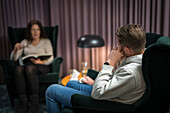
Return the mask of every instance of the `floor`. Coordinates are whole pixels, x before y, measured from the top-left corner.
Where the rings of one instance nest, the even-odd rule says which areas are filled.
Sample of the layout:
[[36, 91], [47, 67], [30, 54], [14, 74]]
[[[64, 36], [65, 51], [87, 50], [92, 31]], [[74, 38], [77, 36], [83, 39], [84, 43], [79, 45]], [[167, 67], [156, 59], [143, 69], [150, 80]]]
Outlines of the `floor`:
[[[12, 107], [10, 102], [6, 88], [6, 85], [0, 85], [0, 113], [15, 113], [16, 111], [19, 106], [19, 100], [17, 99], [14, 100], [14, 107]], [[46, 105], [44, 104], [40, 104], [39, 111], [39, 113], [47, 113], [46, 109]]]

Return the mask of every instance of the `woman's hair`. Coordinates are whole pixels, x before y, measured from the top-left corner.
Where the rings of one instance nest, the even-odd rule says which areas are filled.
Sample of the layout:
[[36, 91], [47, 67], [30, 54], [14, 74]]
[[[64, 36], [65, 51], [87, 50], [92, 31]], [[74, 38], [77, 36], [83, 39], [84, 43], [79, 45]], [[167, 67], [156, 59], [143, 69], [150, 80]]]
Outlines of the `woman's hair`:
[[26, 34], [26, 38], [28, 41], [32, 41], [33, 40], [31, 32], [31, 27], [36, 24], [37, 25], [39, 26], [40, 30], [40, 38], [47, 38], [47, 37], [44, 32], [41, 22], [40, 22], [36, 20], [31, 20], [27, 25]]
[[127, 47], [133, 50], [133, 52], [138, 53], [142, 52], [145, 48], [146, 40], [146, 35], [145, 31], [140, 25], [136, 24], [128, 24], [130, 25], [126, 25], [117, 29], [116, 35], [117, 35], [119, 43], [124, 47]]

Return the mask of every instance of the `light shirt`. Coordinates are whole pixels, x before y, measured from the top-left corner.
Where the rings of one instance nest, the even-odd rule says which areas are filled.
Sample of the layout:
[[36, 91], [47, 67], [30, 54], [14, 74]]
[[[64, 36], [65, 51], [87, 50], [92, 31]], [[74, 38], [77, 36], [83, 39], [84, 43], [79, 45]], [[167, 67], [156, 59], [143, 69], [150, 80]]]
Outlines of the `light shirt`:
[[146, 88], [144, 79], [142, 73], [142, 53], [141, 55], [137, 55], [129, 57], [124, 59], [119, 67], [112, 73], [113, 67], [109, 65], [103, 65], [102, 69], [99, 73], [94, 82], [91, 97], [92, 95], [92, 98], [100, 100], [107, 100], [122, 103], [127, 104], [131, 104], [135, 102], [143, 95]]
[[52, 55], [51, 57], [44, 61], [44, 64], [47, 65], [51, 64], [54, 58], [53, 54], [53, 50], [52, 45], [49, 39], [47, 39], [41, 38], [40, 42], [35, 46], [31, 44], [28, 40], [24, 39], [21, 43], [23, 45], [23, 49], [18, 50], [16, 54], [15, 55], [13, 50], [10, 57], [10, 59], [15, 61], [18, 60], [18, 59], [24, 52], [25, 57], [27, 55], [50, 55], [48, 54]]

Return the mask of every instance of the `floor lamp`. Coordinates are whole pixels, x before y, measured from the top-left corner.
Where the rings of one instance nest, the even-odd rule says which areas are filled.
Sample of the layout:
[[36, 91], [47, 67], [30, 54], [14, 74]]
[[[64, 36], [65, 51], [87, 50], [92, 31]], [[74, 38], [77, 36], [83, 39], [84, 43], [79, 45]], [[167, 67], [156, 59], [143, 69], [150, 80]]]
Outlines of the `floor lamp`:
[[77, 46], [83, 48], [90, 48], [90, 57], [91, 69], [92, 67], [92, 48], [101, 47], [105, 45], [104, 41], [102, 37], [97, 35], [84, 35], [80, 37], [77, 42]]

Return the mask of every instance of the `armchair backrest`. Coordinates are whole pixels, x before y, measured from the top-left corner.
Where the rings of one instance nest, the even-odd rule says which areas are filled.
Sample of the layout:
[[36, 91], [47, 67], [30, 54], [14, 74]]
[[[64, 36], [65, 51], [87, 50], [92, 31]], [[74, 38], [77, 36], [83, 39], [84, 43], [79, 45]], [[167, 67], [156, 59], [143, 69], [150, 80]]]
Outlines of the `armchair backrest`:
[[162, 36], [161, 35], [154, 33], [146, 33], [146, 46], [145, 44], [146, 49], [149, 45], [156, 43], [157, 39], [158, 39]]
[[142, 65], [142, 70], [143, 74], [146, 84], [147, 88], [145, 92], [145, 93], [141, 99], [142, 100], [141, 103], [136, 103], [139, 104], [143, 104], [141, 108], [142, 109], [142, 113], [144, 112], [161, 113], [167, 113], [170, 103], [170, 92], [169, 88], [170, 84], [170, 61], [170, 43], [168, 43], [166, 42], [168, 41], [170, 42], [170, 38], [168, 37], [167, 36], [166, 41], [162, 41], [166, 39], [161, 37], [160, 37], [156, 43], [148, 47], [145, 52], [143, 56]]
[[[17, 42], [21, 42], [26, 36], [26, 28], [16, 28], [8, 27], [8, 35], [10, 42], [12, 46], [13, 49], [14, 47], [14, 46]], [[55, 58], [56, 56], [57, 51], [57, 47], [56, 43], [57, 45], [58, 31], [58, 26], [51, 27], [51, 26], [49, 27], [45, 27], [43, 28], [45, 33], [47, 36], [51, 41], [53, 48], [53, 52]]]

